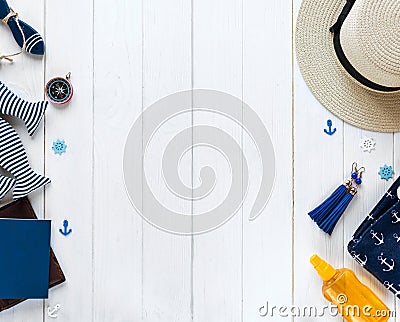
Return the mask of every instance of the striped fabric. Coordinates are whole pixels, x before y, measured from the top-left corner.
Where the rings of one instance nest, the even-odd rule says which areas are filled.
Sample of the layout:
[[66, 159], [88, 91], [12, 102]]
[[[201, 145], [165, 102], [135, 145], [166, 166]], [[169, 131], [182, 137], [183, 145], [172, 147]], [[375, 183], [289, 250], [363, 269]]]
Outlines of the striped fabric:
[[0, 176], [0, 199], [3, 199], [4, 197], [7, 193], [15, 184], [16, 180], [12, 178], [1, 175]]
[[[13, 199], [19, 199], [27, 195], [31, 192], [51, 182], [50, 179], [35, 173], [30, 167], [24, 147], [17, 133], [7, 122], [0, 118], [0, 166], [15, 177], [15, 184], [13, 192]], [[0, 191], [5, 190], [8, 185], [11, 189], [12, 183], [8, 180], [4, 180], [4, 185], [2, 177], [0, 179]]]
[[15, 94], [9, 90], [5, 84], [0, 81], [0, 114], [3, 114], [13, 116], [19, 118], [24, 121], [30, 136], [34, 134], [42, 119], [47, 108], [48, 102], [42, 101], [34, 103], [28, 102], [20, 98]]

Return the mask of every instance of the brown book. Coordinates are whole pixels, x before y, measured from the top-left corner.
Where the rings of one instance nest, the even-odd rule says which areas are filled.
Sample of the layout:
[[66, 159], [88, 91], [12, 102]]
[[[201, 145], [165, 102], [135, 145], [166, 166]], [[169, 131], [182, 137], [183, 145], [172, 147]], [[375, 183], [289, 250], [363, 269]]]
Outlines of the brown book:
[[[28, 199], [26, 197], [6, 205], [0, 209], [0, 218], [21, 219], [38, 219]], [[66, 281], [66, 279], [62, 270], [52, 249], [51, 248], [50, 259], [49, 289]], [[0, 299], [0, 312], [10, 308], [26, 300], [27, 299]]]

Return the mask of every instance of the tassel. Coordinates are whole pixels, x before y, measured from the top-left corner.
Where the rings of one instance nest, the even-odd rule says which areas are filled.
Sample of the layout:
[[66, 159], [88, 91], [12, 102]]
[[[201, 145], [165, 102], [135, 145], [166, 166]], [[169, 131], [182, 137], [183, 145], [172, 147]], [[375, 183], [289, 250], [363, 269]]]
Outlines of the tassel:
[[313, 210], [308, 213], [308, 214], [324, 232], [331, 235], [337, 223], [344, 212], [357, 192], [358, 188], [362, 183], [362, 175], [365, 170], [364, 166], [357, 170], [357, 163], [353, 162], [352, 166], [351, 179], [347, 180], [340, 186], [321, 204]]
[[325, 222], [326, 218], [330, 215], [332, 211], [339, 203], [345, 196], [349, 189], [351, 183], [348, 179], [344, 184], [338, 187], [324, 202], [312, 211], [308, 213], [311, 218], [320, 226], [321, 224]]
[[357, 191], [356, 190], [355, 188], [351, 188], [351, 189], [339, 203], [327, 218], [322, 222], [317, 225], [324, 231], [324, 232], [329, 234], [330, 235], [331, 235], [337, 223], [348, 206], [352, 200]]

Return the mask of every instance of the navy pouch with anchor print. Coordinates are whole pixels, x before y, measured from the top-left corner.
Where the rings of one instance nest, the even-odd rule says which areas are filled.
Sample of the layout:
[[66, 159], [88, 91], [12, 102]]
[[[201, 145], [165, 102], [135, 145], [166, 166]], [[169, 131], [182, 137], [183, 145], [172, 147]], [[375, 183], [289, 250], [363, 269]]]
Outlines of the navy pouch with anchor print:
[[386, 288], [392, 292], [400, 299], [400, 202], [397, 191], [400, 185], [400, 176], [390, 188], [356, 231], [352, 239], [348, 245], [348, 250], [352, 257], [363, 267], [378, 279]]

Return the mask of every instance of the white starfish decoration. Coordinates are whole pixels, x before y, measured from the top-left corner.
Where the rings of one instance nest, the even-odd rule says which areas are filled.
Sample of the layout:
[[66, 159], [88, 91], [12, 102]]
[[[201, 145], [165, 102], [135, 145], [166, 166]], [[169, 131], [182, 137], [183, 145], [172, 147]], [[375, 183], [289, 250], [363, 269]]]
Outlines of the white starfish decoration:
[[373, 138], [367, 137], [369, 138], [365, 138], [361, 139], [360, 144], [361, 149], [362, 147], [363, 152], [369, 152], [369, 153], [373, 150], [375, 150], [375, 147], [376, 143]]

